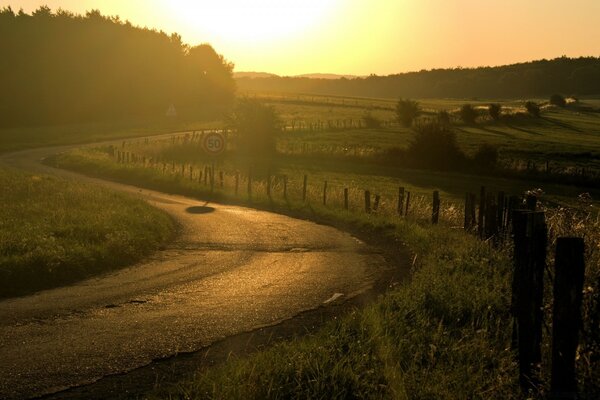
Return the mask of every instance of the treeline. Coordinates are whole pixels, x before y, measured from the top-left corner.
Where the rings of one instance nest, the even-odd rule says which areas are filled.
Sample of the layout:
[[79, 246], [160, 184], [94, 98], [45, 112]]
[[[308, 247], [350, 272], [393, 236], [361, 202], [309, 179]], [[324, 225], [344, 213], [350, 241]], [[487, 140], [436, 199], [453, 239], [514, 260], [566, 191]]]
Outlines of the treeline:
[[299, 93], [309, 93], [348, 96], [391, 98], [405, 97], [418, 98], [516, 98], [548, 96], [554, 93], [563, 93], [569, 95], [577, 95], [600, 94], [600, 58], [592, 57], [570, 58], [563, 57], [550, 60], [543, 60], [497, 67], [438, 69], [384, 76], [371, 75], [370, 77], [349, 79], [343, 78], [334, 80], [293, 77], [237, 78], [239, 90]]
[[54, 13], [47, 7], [41, 7], [30, 15], [21, 11], [16, 13], [9, 7], [0, 10], [0, 126], [11, 126], [123, 119], [138, 117], [164, 117], [172, 104], [179, 116], [208, 116], [230, 106], [234, 96], [235, 82], [232, 77], [233, 66], [207, 44], [192, 47], [183, 43], [180, 36], [134, 26], [115, 17], [104, 16], [98, 11], [90, 11], [84, 16], [60, 10]]

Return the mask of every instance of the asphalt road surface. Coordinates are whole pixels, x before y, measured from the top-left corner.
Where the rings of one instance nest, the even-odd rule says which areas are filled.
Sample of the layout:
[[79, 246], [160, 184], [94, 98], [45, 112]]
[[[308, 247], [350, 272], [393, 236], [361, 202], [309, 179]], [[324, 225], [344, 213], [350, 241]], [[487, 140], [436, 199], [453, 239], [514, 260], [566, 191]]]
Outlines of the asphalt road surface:
[[99, 180], [41, 165], [40, 160], [67, 147], [32, 150], [0, 156], [0, 163], [30, 172], [56, 174], [134, 194], [171, 215], [181, 226], [181, 232], [175, 241], [139, 264], [70, 286], [45, 291], [29, 296], [0, 301], [0, 398], [30, 398], [93, 382], [107, 375], [126, 372], [178, 353], [197, 350], [225, 337], [278, 323], [308, 310], [350, 298], [369, 289], [377, 277], [386, 267], [383, 257], [349, 234], [322, 225], [248, 208], [216, 204]]

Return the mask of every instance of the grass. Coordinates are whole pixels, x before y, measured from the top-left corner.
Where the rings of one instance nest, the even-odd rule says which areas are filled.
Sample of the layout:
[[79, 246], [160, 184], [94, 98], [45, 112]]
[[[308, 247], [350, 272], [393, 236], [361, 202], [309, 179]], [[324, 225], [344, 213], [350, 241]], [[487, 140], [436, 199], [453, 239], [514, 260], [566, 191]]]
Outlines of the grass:
[[87, 143], [114, 139], [136, 137], [192, 129], [210, 128], [220, 123], [210, 121], [176, 120], [171, 120], [163, 118], [140, 120], [126, 120], [114, 122], [96, 123], [84, 123], [49, 126], [40, 126], [5, 128], [0, 128], [0, 154], [30, 148], [60, 145]]
[[31, 175], [8, 169], [0, 169], [0, 186], [11, 189], [0, 193], [0, 259], [0, 298], [29, 294], [37, 291], [67, 284], [120, 267], [126, 266], [142, 258], [173, 237], [175, 229], [174, 223], [167, 215], [149, 206], [145, 202], [89, 185], [80, 184], [54, 177], [41, 175]]
[[[336, 181], [329, 172], [319, 172], [319, 166], [295, 171], [288, 182], [288, 199], [282, 198], [282, 177], [272, 177], [271, 198], [266, 193], [265, 175], [254, 177], [250, 199], [246, 195], [247, 176], [240, 174], [239, 195], [234, 194], [235, 171], [226, 169], [224, 189], [217, 184], [213, 191], [198, 178], [203, 162], [193, 166], [191, 180], [188, 165], [183, 176], [178, 163], [174, 170], [168, 162], [119, 164], [106, 148], [71, 151], [52, 160], [59, 166], [162, 190], [226, 202], [238, 203], [311, 219], [363, 234], [380, 243], [404, 243], [415, 255], [415, 268], [410, 282], [388, 293], [374, 304], [328, 326], [316, 335], [277, 345], [269, 350], [196, 375], [174, 386], [162, 387], [152, 395], [162, 398], [344, 398], [351, 396], [377, 398], [519, 398], [514, 360], [510, 347], [511, 326], [508, 311], [511, 269], [509, 249], [495, 249], [458, 229], [462, 223], [461, 196], [449, 197], [442, 205], [440, 227], [430, 227], [431, 208], [429, 195], [413, 198], [409, 217], [399, 217], [395, 210], [396, 178], [338, 172]], [[560, 236], [577, 235], [586, 238], [588, 264], [584, 313], [586, 322], [579, 361], [581, 391], [591, 399], [599, 392], [598, 361], [598, 331], [590, 322], [600, 302], [596, 295], [600, 281], [600, 221], [594, 204], [567, 198], [563, 191], [563, 200], [576, 208], [551, 207], [546, 209], [551, 244]], [[384, 196], [378, 213], [364, 214], [361, 201], [363, 188], [374, 188]], [[161, 160], [160, 148], [175, 159], [181, 144], [167, 140], [160, 143], [150, 141], [147, 156]], [[474, 185], [460, 175], [436, 173], [438, 179], [465, 185]], [[301, 202], [301, 172], [309, 172], [308, 202]], [[351, 204], [349, 212], [342, 209], [341, 186], [351, 187]], [[328, 205], [322, 206], [323, 173], [330, 179]], [[424, 186], [422, 181], [411, 188], [416, 193], [428, 193], [433, 186]], [[548, 366], [550, 336], [544, 336], [545, 361]], [[410, 171], [412, 175], [426, 174], [421, 179], [431, 179], [430, 172]], [[193, 152], [193, 145], [188, 142], [182, 147]], [[506, 179], [505, 185], [515, 185]]]
[[[510, 349], [509, 288], [510, 262], [506, 256], [460, 232], [447, 229], [427, 229], [413, 222], [386, 228], [385, 233], [395, 239], [408, 240], [407, 244], [415, 253], [416, 261], [411, 282], [392, 291], [373, 304], [331, 323], [314, 335], [278, 344], [267, 350], [246, 358], [231, 360], [222, 366], [195, 375], [175, 385], [159, 387], [149, 398], [190, 399], [233, 399], [344, 398], [447, 399], [464, 398], [509, 399], [519, 397], [514, 358]], [[380, 225], [386, 222], [371, 220], [365, 223]]]

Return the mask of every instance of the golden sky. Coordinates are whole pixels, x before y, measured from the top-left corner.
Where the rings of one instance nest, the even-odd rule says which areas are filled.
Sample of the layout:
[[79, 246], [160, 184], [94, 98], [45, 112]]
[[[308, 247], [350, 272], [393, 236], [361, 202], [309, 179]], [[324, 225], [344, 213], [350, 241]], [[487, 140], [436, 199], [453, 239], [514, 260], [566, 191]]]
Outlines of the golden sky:
[[424, 69], [505, 64], [561, 56], [600, 56], [600, 0], [298, 0], [0, 0], [0, 7], [10, 6], [16, 11], [21, 8], [28, 13], [44, 4], [55, 10], [61, 8], [79, 13], [98, 8], [104, 15], [117, 15], [133, 24], [181, 34], [184, 41], [190, 44], [210, 43], [229, 60], [235, 63], [237, 71], [261, 71], [287, 75], [321, 72], [363, 75], [374, 74], [382, 75]]

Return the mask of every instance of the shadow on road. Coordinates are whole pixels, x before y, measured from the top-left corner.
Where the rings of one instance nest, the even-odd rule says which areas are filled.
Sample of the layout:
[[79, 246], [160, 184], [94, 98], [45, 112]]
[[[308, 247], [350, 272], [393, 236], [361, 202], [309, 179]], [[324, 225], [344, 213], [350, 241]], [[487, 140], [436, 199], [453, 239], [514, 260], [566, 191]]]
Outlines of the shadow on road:
[[215, 211], [215, 208], [206, 206], [193, 206], [187, 208], [186, 211], [187, 212], [191, 214], [206, 214], [211, 213]]

